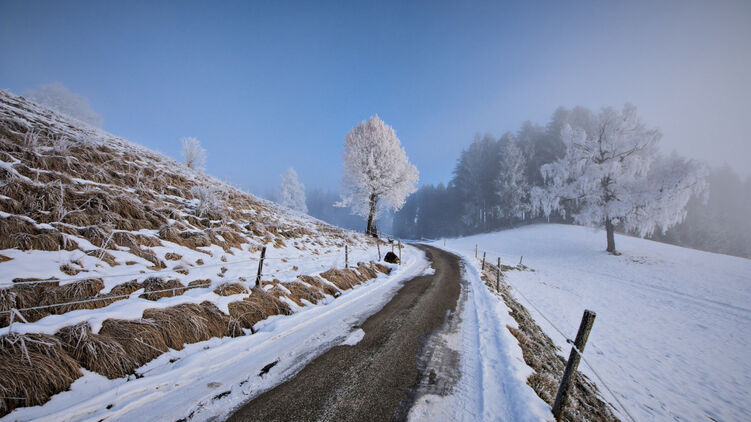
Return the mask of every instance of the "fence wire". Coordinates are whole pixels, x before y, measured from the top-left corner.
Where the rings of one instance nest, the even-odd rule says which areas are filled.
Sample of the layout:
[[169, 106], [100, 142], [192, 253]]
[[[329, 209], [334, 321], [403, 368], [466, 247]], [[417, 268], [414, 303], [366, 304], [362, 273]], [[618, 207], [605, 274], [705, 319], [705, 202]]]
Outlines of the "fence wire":
[[[581, 358], [592, 371], [592, 372], [613, 398], [627, 417], [633, 422], [637, 422], [631, 414], [604, 380], [584, 356], [582, 351], [575, 347], [574, 341], [570, 338], [549, 318], [519, 289], [508, 281], [504, 279], [504, 282], [514, 289], [546, 322], [564, 339]], [[594, 347], [594, 343], [590, 343]]]

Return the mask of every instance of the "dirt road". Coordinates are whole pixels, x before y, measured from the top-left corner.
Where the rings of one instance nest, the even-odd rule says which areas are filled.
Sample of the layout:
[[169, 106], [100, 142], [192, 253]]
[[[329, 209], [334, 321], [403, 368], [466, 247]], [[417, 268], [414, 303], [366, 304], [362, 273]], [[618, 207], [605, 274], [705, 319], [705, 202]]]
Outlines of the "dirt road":
[[460, 275], [459, 258], [449, 253], [430, 247], [420, 246], [428, 255], [436, 271], [434, 275], [421, 276], [407, 282], [386, 306], [363, 323], [364, 338], [354, 346], [337, 346], [315, 359], [293, 378], [256, 398], [240, 408], [230, 417], [229, 421], [383, 421], [404, 419], [413, 398], [414, 386], [425, 376], [418, 371], [418, 352], [429, 334], [443, 325], [448, 315], [455, 310], [460, 292]]

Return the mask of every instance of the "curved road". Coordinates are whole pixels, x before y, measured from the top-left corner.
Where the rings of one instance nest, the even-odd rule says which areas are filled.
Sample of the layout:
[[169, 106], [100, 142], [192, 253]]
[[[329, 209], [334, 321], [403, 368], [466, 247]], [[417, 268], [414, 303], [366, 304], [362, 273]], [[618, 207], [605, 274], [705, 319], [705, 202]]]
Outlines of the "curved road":
[[417, 368], [418, 352], [428, 335], [442, 326], [447, 316], [455, 310], [460, 292], [460, 276], [459, 257], [435, 248], [419, 245], [426, 252], [436, 270], [435, 274], [417, 277], [405, 283], [392, 300], [377, 313], [368, 318], [361, 327], [365, 333], [364, 338], [354, 346], [336, 346], [307, 365], [293, 378], [264, 393], [238, 409], [228, 420], [232, 421], [313, 421], [330, 420], [367, 421], [404, 420], [414, 399], [413, 388], [422, 377]]

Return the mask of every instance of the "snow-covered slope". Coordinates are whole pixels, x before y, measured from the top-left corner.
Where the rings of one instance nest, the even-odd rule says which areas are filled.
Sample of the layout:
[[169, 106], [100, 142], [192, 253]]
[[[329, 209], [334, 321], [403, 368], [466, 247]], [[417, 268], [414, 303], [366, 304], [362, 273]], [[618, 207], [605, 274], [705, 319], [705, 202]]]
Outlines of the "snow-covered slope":
[[[570, 338], [574, 337], [584, 309], [595, 310], [597, 317], [584, 356], [636, 420], [725, 421], [751, 420], [751, 361], [748, 350], [751, 346], [751, 260], [698, 251], [626, 236], [617, 236], [616, 243], [623, 256], [613, 256], [605, 253], [605, 232], [583, 227], [559, 225], [538, 225], [488, 234], [446, 240], [446, 248], [473, 259], [476, 244], [480, 252], [487, 251], [489, 261], [494, 262], [499, 255], [505, 264], [515, 265], [523, 255], [523, 263], [536, 271], [510, 271], [505, 274], [515, 296], [532, 314], [538, 323], [563, 351], [562, 355], [567, 356], [569, 348], [562, 336], [527, 302], [527, 298]], [[615, 406], [622, 421], [629, 419], [589, 367], [583, 363], [579, 368], [599, 385], [603, 398]]]
[[[261, 200], [155, 152], [0, 90], [0, 416], [15, 408], [44, 403], [79, 379], [85, 383], [96, 373], [121, 381], [142, 375], [153, 360], [190, 345], [221, 338], [223, 344], [261, 329], [267, 317], [300, 313], [318, 303], [328, 306], [346, 291], [391, 270], [378, 261], [375, 241]], [[260, 253], [266, 247], [261, 289], [254, 288]], [[196, 355], [190, 360], [200, 362], [200, 346], [193, 346]], [[345, 246], [351, 269], [345, 269]]]

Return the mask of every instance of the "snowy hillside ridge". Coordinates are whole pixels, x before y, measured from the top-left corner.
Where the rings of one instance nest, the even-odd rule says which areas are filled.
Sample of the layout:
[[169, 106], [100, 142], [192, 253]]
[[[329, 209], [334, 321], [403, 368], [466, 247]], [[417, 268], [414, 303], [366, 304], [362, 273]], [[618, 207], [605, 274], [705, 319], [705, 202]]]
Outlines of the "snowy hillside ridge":
[[751, 416], [751, 362], [747, 357], [751, 339], [751, 260], [679, 247], [633, 237], [616, 235], [622, 256], [612, 256], [603, 251], [603, 231], [577, 226], [545, 224], [455, 239], [446, 239], [446, 248], [473, 259], [476, 244], [481, 255], [486, 251], [489, 263], [501, 257], [503, 264], [515, 265], [523, 255], [523, 263], [536, 271], [508, 271], [504, 275], [514, 299], [525, 306], [536, 322], [567, 358], [570, 347], [563, 336], [541, 315], [540, 311], [570, 338], [574, 338], [584, 309], [594, 310], [598, 314], [583, 356], [599, 376], [583, 361], [578, 369], [596, 383], [604, 399], [616, 406], [614, 411], [623, 420], [631, 420], [619, 406], [619, 400], [634, 420], [749, 420]]
[[[34, 104], [18, 96], [0, 90], [0, 306], [0, 415], [18, 407], [44, 403], [53, 395], [65, 390], [82, 374], [81, 367], [113, 379], [125, 377], [168, 350], [181, 350], [185, 345], [215, 337], [251, 335], [257, 323], [272, 315], [293, 313], [320, 301], [328, 302], [342, 292], [391, 269], [373, 262], [378, 256], [373, 240], [326, 224], [259, 199], [157, 153]], [[261, 248], [267, 247], [261, 289], [253, 289]], [[344, 270], [344, 246], [349, 245], [349, 269]]]

